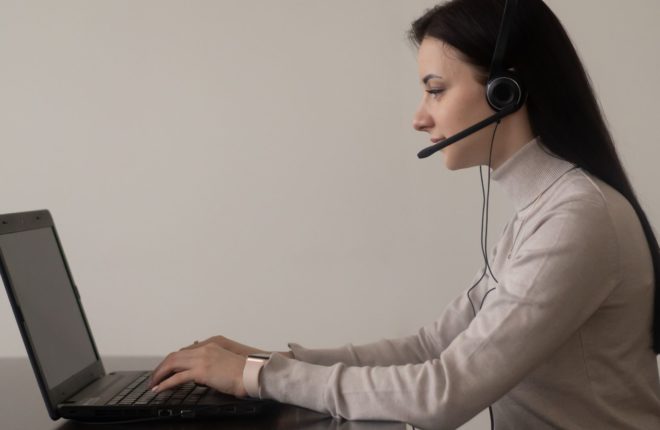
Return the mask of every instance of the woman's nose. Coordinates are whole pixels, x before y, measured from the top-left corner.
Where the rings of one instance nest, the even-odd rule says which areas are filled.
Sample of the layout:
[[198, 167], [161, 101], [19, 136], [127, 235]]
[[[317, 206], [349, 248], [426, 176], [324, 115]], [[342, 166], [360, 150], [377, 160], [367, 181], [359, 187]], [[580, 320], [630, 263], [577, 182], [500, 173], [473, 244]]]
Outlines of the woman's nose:
[[413, 128], [418, 131], [424, 131], [429, 128], [432, 124], [432, 120], [430, 116], [425, 112], [421, 106], [420, 106], [414, 115], [413, 120]]

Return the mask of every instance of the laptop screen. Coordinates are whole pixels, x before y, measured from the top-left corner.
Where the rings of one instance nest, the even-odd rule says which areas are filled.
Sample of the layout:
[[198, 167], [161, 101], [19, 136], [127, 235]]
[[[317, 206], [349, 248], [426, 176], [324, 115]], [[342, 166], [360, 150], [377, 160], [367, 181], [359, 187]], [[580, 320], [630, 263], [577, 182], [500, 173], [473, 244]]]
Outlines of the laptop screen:
[[5, 263], [5, 269], [9, 277], [28, 332], [33, 350], [44, 374], [48, 388], [52, 389], [96, 361], [97, 357], [72, 286], [60, 249], [52, 228], [47, 227], [0, 235], [0, 247]]

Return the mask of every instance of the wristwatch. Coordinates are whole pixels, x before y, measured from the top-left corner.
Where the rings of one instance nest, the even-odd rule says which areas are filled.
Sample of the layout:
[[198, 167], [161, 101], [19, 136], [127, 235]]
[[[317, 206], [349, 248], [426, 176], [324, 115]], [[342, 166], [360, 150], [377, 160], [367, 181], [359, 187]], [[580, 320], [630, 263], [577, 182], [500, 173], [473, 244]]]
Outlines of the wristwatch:
[[271, 357], [272, 353], [257, 353], [253, 354], [249, 354], [243, 372], [243, 383], [249, 397], [260, 398], [259, 391], [260, 386], [259, 383], [259, 377], [261, 370], [264, 365]]

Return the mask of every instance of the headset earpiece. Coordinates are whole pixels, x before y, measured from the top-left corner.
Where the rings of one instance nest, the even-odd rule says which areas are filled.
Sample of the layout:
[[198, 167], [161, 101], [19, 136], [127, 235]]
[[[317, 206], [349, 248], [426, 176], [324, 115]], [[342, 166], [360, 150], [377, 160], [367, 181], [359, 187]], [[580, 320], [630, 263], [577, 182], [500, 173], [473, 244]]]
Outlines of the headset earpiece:
[[524, 104], [526, 97], [526, 92], [520, 80], [513, 71], [507, 71], [491, 78], [486, 85], [486, 95], [487, 101], [493, 110], [500, 111], [509, 106], [515, 105], [517, 110]]

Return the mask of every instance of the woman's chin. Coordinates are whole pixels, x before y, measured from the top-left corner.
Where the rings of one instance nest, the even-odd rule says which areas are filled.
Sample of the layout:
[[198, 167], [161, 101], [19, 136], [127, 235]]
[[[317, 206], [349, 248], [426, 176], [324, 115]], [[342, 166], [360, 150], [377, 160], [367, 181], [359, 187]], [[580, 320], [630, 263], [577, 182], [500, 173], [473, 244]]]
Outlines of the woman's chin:
[[452, 171], [458, 170], [464, 167], [454, 158], [443, 153], [445, 167], [449, 170]]
[[464, 169], [472, 166], [475, 164], [465, 162], [464, 160], [460, 160], [450, 156], [443, 154], [444, 160], [445, 165], [448, 170], [453, 171]]

